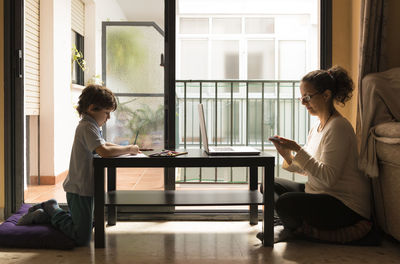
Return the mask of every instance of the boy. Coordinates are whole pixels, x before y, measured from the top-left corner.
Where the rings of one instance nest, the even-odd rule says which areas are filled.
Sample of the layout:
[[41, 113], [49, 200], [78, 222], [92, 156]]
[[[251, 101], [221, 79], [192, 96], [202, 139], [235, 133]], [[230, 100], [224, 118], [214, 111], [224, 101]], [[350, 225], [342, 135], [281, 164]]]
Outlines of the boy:
[[110, 113], [116, 110], [117, 106], [116, 100], [112, 92], [107, 88], [97, 85], [89, 85], [82, 92], [79, 98], [77, 110], [81, 118], [80, 122], [76, 129], [71, 155], [68, 175], [63, 184], [64, 189], [66, 193], [70, 213], [66, 212], [59, 207], [57, 202], [53, 199], [31, 207], [21, 224], [38, 223], [43, 220], [43, 210], [50, 218], [51, 224], [76, 242], [78, 246], [88, 245], [91, 239], [93, 220], [94, 183], [93, 166], [93, 154], [96, 153], [102, 157], [112, 157], [127, 154], [136, 154], [140, 151], [137, 145], [119, 146], [105, 141], [102, 136], [100, 127], [104, 125], [110, 117]]

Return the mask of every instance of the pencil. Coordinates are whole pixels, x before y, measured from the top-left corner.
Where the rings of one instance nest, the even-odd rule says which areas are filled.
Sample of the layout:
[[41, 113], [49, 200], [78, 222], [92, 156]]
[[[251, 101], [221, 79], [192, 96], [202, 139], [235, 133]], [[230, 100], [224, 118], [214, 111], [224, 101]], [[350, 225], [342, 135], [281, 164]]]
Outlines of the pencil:
[[133, 145], [136, 145], [137, 139], [139, 134], [139, 130], [137, 130], [135, 138]]

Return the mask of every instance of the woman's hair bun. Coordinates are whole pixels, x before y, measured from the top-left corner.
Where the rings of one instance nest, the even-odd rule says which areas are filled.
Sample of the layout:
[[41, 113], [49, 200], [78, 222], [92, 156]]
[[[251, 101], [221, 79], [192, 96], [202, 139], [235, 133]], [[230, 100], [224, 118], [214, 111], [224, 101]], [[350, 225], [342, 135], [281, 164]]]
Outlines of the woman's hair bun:
[[332, 98], [338, 102], [344, 104], [352, 97], [352, 93], [354, 89], [354, 85], [352, 80], [347, 71], [343, 68], [336, 65], [327, 70], [319, 70], [313, 71], [305, 75], [302, 79], [303, 82], [307, 82], [313, 85], [318, 92], [322, 93], [326, 90], [331, 90], [332, 94]]
[[337, 101], [343, 104], [349, 100], [351, 99], [353, 90], [354, 90], [354, 85], [352, 80], [347, 71], [343, 68], [339, 66], [336, 65], [327, 70], [327, 71], [333, 78], [335, 85], [334, 84], [335, 90], [331, 92], [333, 92], [334, 96], [333, 98]]

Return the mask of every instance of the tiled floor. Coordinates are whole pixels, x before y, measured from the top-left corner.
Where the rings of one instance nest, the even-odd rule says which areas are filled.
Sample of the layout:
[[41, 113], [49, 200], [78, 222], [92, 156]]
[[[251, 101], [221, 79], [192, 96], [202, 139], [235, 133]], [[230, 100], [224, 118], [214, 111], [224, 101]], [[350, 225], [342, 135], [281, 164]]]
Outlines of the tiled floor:
[[[157, 168], [117, 168], [117, 190], [164, 190], [164, 174], [163, 169]], [[35, 203], [44, 201], [49, 199], [54, 198], [61, 203], [66, 203], [66, 196], [62, 184], [64, 179], [60, 179], [56, 185], [28, 185], [28, 187], [23, 194], [25, 194], [24, 199], [25, 203]], [[232, 188], [239, 188], [244, 189], [249, 187], [245, 184], [219, 184], [214, 185], [210, 184], [176, 184], [176, 189], [198, 189], [219, 188], [223, 189]]]
[[[308, 263], [347, 263], [351, 264], [366, 263], [378, 263], [383, 264], [400, 263], [400, 244], [386, 239], [381, 247], [361, 247], [320, 244], [303, 241], [297, 241], [275, 244], [275, 248], [263, 247], [254, 235], [261, 229], [261, 225], [251, 226], [246, 222], [182, 222], [158, 222], [118, 222], [116, 226], [106, 227], [107, 240], [105, 249], [94, 249], [93, 241], [89, 247], [77, 248], [71, 251], [18, 249], [0, 249], [0, 264], [11, 264], [27, 263], [32, 264], [63, 263], [83, 264], [90, 263], [187, 263], [192, 264], [199, 263], [203, 264], [210, 263], [280, 263], [285, 264]], [[129, 190], [149, 189], [163, 190], [163, 169], [122, 169], [119, 173], [117, 188]], [[54, 197], [61, 202], [65, 202], [65, 195], [61, 183], [54, 186], [30, 186], [25, 193], [25, 201], [34, 203]], [[182, 188], [246, 188], [246, 185], [220, 185], [216, 186], [208, 185], [177, 185], [177, 189]]]
[[255, 236], [261, 226], [251, 226], [246, 222], [118, 222], [116, 226], [106, 227], [107, 237], [106, 249], [94, 249], [92, 241], [90, 247], [77, 248], [70, 251], [22, 249], [0, 249], [0, 264], [19, 264], [23, 263], [36, 264], [61, 263], [65, 264], [110, 263], [128, 264], [133, 263], [180, 263], [188, 264], [227, 263], [231, 264], [238, 263], [268, 263], [291, 264], [303, 263], [312, 264], [344, 263], [353, 264], [381, 264], [400, 263], [400, 244], [385, 240], [381, 247], [362, 247], [320, 244], [303, 241], [295, 241], [287, 243], [277, 243], [274, 248], [262, 247], [260, 243]]
[[[122, 190], [161, 190], [164, 188], [164, 184], [163, 169], [155, 168], [117, 168], [117, 189]], [[54, 198], [61, 203], [66, 203], [65, 193], [63, 189], [62, 184], [64, 179], [60, 179], [56, 185], [28, 185], [28, 188], [24, 191], [25, 195], [24, 200], [27, 203], [34, 203], [44, 201], [49, 199]]]

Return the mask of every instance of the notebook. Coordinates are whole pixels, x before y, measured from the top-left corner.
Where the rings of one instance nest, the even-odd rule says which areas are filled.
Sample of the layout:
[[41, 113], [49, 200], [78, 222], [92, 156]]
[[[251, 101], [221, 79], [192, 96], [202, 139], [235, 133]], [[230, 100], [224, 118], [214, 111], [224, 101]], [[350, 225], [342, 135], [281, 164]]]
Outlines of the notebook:
[[260, 151], [254, 148], [246, 146], [228, 146], [212, 147], [208, 145], [208, 140], [205, 121], [203, 105], [199, 104], [198, 106], [199, 118], [200, 129], [202, 140], [203, 147], [207, 154], [210, 155], [259, 155]]

